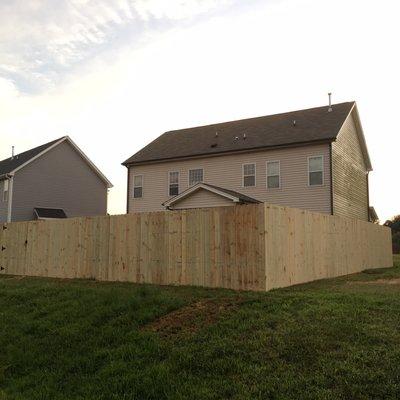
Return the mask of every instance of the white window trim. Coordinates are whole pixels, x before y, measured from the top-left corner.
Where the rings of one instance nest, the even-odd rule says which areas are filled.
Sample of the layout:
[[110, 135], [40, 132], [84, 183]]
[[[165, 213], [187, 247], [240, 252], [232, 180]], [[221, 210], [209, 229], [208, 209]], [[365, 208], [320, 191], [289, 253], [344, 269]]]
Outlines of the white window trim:
[[194, 167], [196, 168], [192, 168], [188, 169], [188, 186], [189, 188], [193, 186], [198, 183], [200, 182], [198, 182], [192, 185], [190, 183], [190, 171], [195, 170], [200, 170], [200, 168], [203, 172], [202, 171], [203, 178], [201, 182], [202, 183], [206, 182], [205, 181], [205, 175], [204, 168], [202, 167]]
[[[168, 197], [171, 197], [170, 192], [170, 186], [171, 182], [170, 181], [170, 177], [171, 173], [178, 173], [178, 196], [180, 192], [180, 171], [174, 170], [170, 170], [172, 171], [168, 171], [168, 180], [167, 193]], [[203, 179], [204, 177], [204, 170], [203, 172]]]
[[[242, 170], [241, 187], [244, 188], [253, 188], [257, 186], [256, 178], [257, 176], [257, 166], [255, 162], [247, 162], [242, 164]], [[244, 176], [245, 178], [244, 171], [244, 166], [246, 165], [254, 165], [254, 186], [244, 186]], [[251, 175], [245, 175], [248, 176], [253, 176]]]
[[[266, 163], [266, 188], [269, 190], [274, 190], [281, 189], [281, 175], [280, 160], [267, 160]], [[279, 172], [278, 177], [279, 175], [279, 186], [276, 188], [269, 188], [268, 185], [268, 163], [278, 163], [278, 168]], [[271, 176], [275, 176], [277, 175], [273, 175]]]
[[[307, 172], [308, 187], [319, 187], [324, 186], [325, 180], [324, 174], [325, 176], [324, 167], [324, 155], [313, 155], [307, 157]], [[310, 159], [312, 158], [316, 158], [318, 157], [322, 158], [322, 170], [320, 171], [311, 171], [314, 172], [322, 172], [322, 183], [320, 184], [311, 185], [310, 182]]]
[[[142, 174], [138, 174], [133, 176], [133, 194], [132, 192], [133, 199], [142, 199], [144, 194], [144, 189], [143, 191], [144, 183], [144, 175]], [[136, 187], [141, 187], [142, 189], [142, 196], [140, 197], [135, 197], [134, 192], [134, 191]], [[135, 186], [135, 177], [138, 177], [139, 175], [142, 179], [142, 185], [140, 186]]]

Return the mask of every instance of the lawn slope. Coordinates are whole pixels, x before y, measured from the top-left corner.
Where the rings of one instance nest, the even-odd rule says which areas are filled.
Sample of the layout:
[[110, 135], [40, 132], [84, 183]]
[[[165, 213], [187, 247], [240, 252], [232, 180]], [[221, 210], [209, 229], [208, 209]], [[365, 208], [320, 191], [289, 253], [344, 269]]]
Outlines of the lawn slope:
[[145, 285], [0, 276], [0, 399], [215, 399], [400, 399], [400, 263], [398, 259], [396, 268], [366, 271], [360, 274], [262, 293], [241, 292], [183, 287], [161, 287]]

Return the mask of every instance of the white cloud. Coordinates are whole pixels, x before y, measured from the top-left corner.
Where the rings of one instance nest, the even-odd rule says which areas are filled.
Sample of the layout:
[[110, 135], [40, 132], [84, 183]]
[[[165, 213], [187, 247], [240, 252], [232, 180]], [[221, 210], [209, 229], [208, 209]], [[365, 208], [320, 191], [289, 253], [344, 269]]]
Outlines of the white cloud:
[[26, 93], [40, 92], [49, 89], [73, 69], [106, 52], [115, 51], [124, 46], [133, 44], [148, 32], [152, 32], [152, 20], [157, 20], [156, 26], [161, 21], [168, 26], [169, 22], [191, 18], [214, 9], [219, 9], [226, 4], [228, 0], [170, 0], [166, 1], [152, 0], [120, 0], [111, 2], [106, 0], [61, 0], [56, 3], [52, 0], [41, 0], [33, 1], [17, 0], [0, 2], [0, 36], [2, 40], [0, 46], [0, 75], [14, 78], [18, 87]]

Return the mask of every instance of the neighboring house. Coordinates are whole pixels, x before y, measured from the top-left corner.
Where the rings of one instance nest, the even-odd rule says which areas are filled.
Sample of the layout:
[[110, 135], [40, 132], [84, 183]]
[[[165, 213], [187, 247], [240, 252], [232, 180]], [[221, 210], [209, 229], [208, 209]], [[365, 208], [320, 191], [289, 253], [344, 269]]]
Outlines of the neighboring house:
[[21, 221], [40, 219], [61, 218], [83, 216], [105, 215], [107, 211], [107, 193], [112, 184], [108, 180], [68, 136], [61, 138], [19, 154], [13, 156], [0, 162], [0, 222]]
[[259, 201], [272, 203], [325, 213], [369, 220], [368, 175], [372, 168], [355, 101], [339, 104], [255, 118], [241, 120], [167, 132], [162, 135], [124, 162], [128, 170], [128, 212], [156, 211], [165, 209], [192, 208], [229, 205]]

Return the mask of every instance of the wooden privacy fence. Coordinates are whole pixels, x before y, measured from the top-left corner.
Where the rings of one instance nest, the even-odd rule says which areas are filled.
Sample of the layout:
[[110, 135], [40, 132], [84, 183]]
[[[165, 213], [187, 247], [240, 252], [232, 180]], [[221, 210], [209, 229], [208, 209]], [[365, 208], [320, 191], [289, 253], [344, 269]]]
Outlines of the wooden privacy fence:
[[116, 216], [92, 217], [50, 221], [35, 221], [4, 224], [0, 232], [0, 271], [6, 274], [53, 277], [64, 278], [89, 278], [107, 281], [127, 281], [143, 283], [193, 285], [254, 290], [266, 290], [314, 280], [357, 272], [369, 268], [388, 267], [392, 265], [390, 229], [367, 222], [265, 204], [134, 214]]

